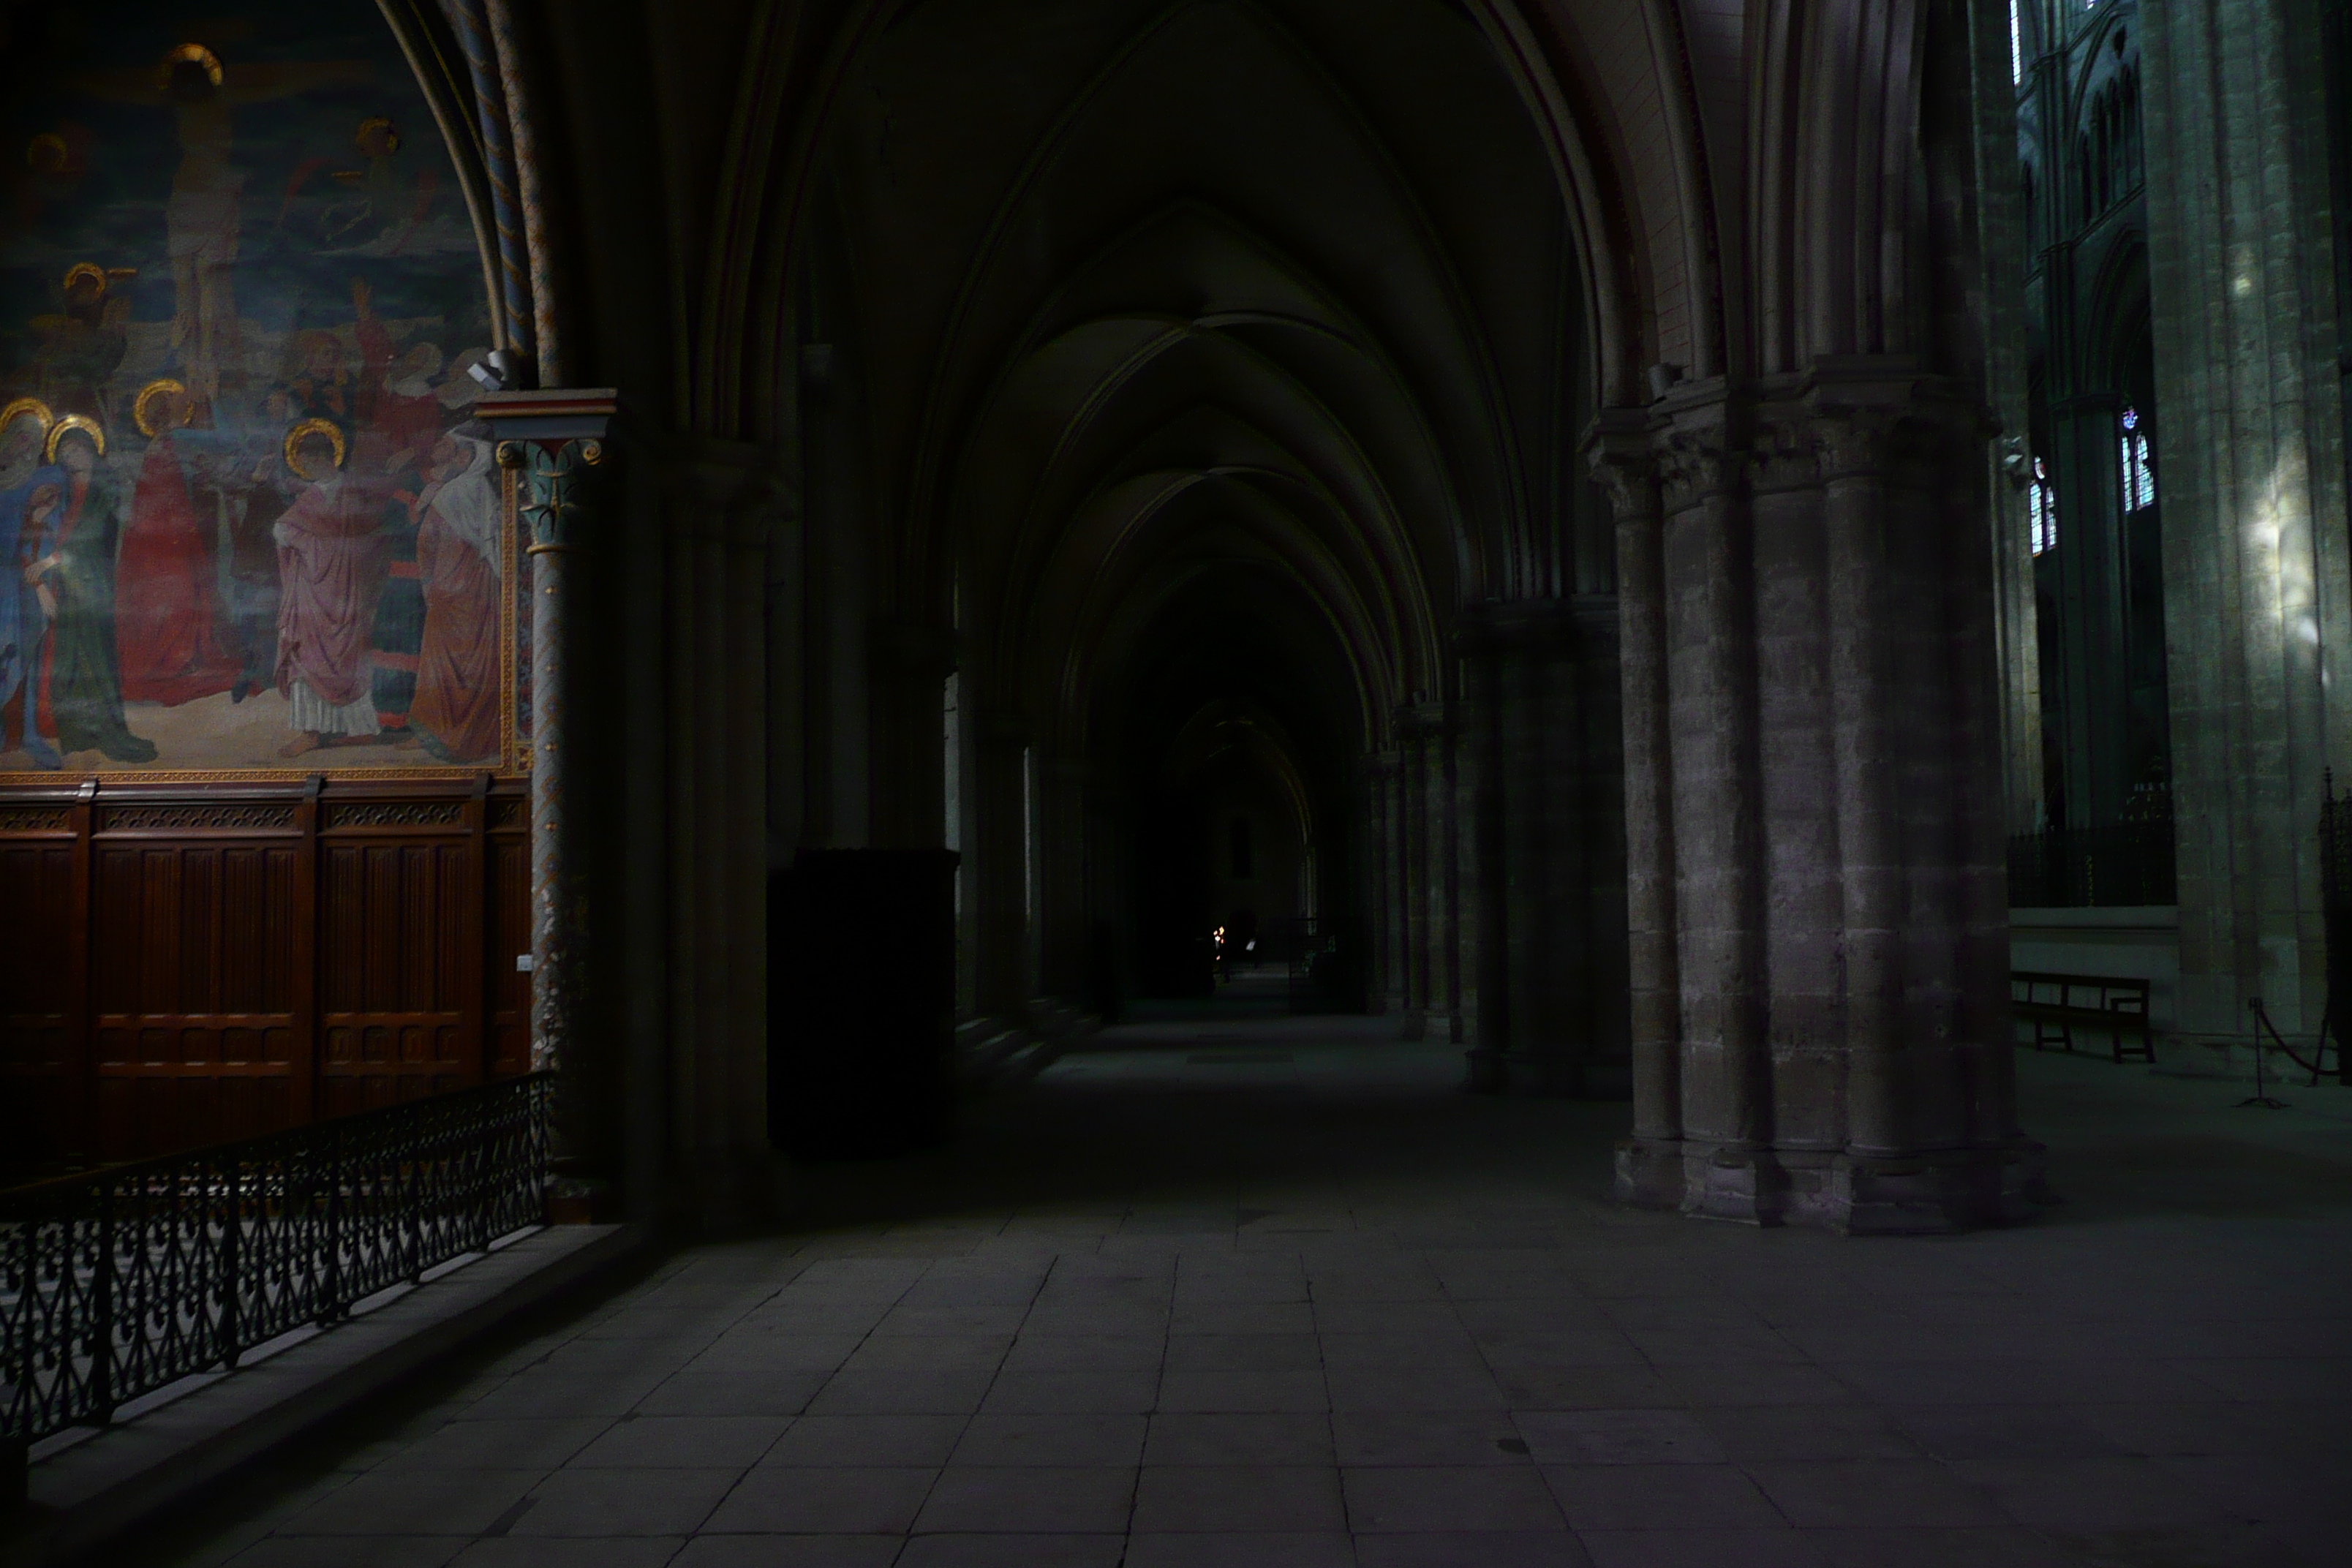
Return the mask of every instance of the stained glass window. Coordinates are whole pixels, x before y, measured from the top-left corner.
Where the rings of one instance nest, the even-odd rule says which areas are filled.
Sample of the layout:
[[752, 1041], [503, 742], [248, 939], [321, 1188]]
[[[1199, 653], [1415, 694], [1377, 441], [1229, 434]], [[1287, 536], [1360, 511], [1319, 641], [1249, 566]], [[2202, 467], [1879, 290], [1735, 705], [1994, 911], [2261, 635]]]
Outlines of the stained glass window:
[[2056, 507], [2054, 490], [2048, 479], [2044, 461], [2037, 457], [2033, 464], [2033, 476], [2029, 488], [2031, 551], [2036, 557], [2055, 547], [2058, 542]]
[[2124, 511], [2128, 514], [2156, 504], [2156, 489], [2148, 437], [2135, 408], [2126, 407], [2119, 419], [2121, 427], [2118, 437], [2119, 472]]

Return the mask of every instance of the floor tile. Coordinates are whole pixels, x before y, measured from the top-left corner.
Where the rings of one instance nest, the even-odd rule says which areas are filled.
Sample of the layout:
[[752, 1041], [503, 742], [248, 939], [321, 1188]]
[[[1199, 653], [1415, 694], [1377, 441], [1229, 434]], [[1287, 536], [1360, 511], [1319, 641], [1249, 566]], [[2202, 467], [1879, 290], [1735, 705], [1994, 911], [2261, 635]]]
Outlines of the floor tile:
[[1900, 1525], [1916, 1528], [1960, 1528], [2010, 1523], [1984, 1495], [1939, 1460], [1835, 1460], [1749, 1463], [1745, 1470], [1785, 1517], [1799, 1527], [1847, 1528]]
[[564, 1463], [615, 1425], [614, 1420], [603, 1417], [589, 1418], [457, 1420], [410, 1442], [375, 1467], [383, 1471], [519, 1469], [542, 1471]]
[[887, 1335], [878, 1333], [866, 1339], [841, 1366], [844, 1372], [916, 1371], [993, 1372], [1003, 1361], [1013, 1342], [1011, 1334], [908, 1334]]
[[670, 1568], [894, 1568], [907, 1542], [897, 1534], [704, 1534], [692, 1538], [670, 1564]]
[[1335, 1463], [1331, 1419], [1319, 1412], [1187, 1412], [1164, 1410], [1152, 1415], [1143, 1455], [1146, 1466], [1194, 1465], [1331, 1466]]
[[532, 1490], [538, 1474], [512, 1470], [394, 1472], [379, 1469], [354, 1479], [281, 1524], [278, 1534], [363, 1536], [404, 1534], [416, 1531], [420, 1521], [452, 1535], [475, 1535], [485, 1531]]
[[513, 1534], [474, 1542], [454, 1560], [455, 1568], [666, 1568], [685, 1546], [685, 1537], [632, 1536], [604, 1538], [530, 1537]]
[[639, 1415], [716, 1415], [792, 1416], [808, 1407], [814, 1395], [829, 1384], [822, 1372], [740, 1371], [683, 1371], [647, 1394], [635, 1407]]
[[1570, 1524], [1581, 1534], [1588, 1530], [1642, 1530], [1656, 1528], [1662, 1521], [1675, 1521], [1688, 1529], [1784, 1527], [1784, 1519], [1744, 1473], [1729, 1466], [1685, 1465], [1607, 1465], [1600, 1466], [1547, 1466], [1541, 1470]]
[[1148, 1417], [1140, 1414], [1087, 1413], [1045, 1415], [984, 1412], [972, 1417], [954, 1451], [951, 1464], [980, 1466], [1133, 1466], [1141, 1462]]
[[226, 1560], [226, 1568], [317, 1568], [323, 1563], [331, 1563], [337, 1568], [444, 1568], [469, 1546], [463, 1536], [379, 1536], [368, 1539], [339, 1538], [329, 1543], [318, 1536], [280, 1536], [265, 1537]]
[[530, 1496], [531, 1506], [509, 1525], [507, 1534], [537, 1537], [687, 1536], [696, 1531], [740, 1479], [740, 1467], [718, 1468], [669, 1468], [633, 1470], [565, 1470], [545, 1479]]
[[1338, 1472], [1326, 1467], [1229, 1466], [1154, 1466], [1144, 1468], [1136, 1496], [1133, 1528], [1138, 1533], [1330, 1532], [1347, 1529]]
[[844, 1372], [835, 1374], [805, 1405], [809, 1415], [967, 1414], [977, 1409], [991, 1387], [992, 1373], [976, 1371], [887, 1371]]
[[1563, 1527], [1562, 1516], [1538, 1472], [1530, 1467], [1362, 1467], [1343, 1471], [1351, 1528], [1359, 1534], [1397, 1532], [1544, 1531]]
[[1143, 1413], [1154, 1408], [1159, 1374], [1154, 1371], [1001, 1372], [988, 1389], [982, 1408], [992, 1414], [1022, 1414]]
[[1165, 1337], [1158, 1334], [1092, 1335], [1031, 1332], [1024, 1330], [1003, 1360], [1004, 1372], [1148, 1371], [1160, 1367], [1168, 1346]]
[[1324, 1373], [1313, 1371], [1271, 1372], [1170, 1372], [1160, 1379], [1156, 1406], [1163, 1411], [1248, 1412], [1322, 1411], [1330, 1405]]
[[1890, 1418], [1929, 1455], [1945, 1459], [2031, 1462], [2123, 1456], [2124, 1447], [2064, 1407], [2032, 1405], [1951, 1405], [1898, 1407], [1889, 1412]]
[[[1785, 1529], [1685, 1528], [1682, 1529], [1612, 1529], [1581, 1528], [1576, 1532], [1596, 1568], [1826, 1568], [1812, 1533]], [[1913, 1568], [1906, 1559], [1880, 1559], [1872, 1568]]]
[[1330, 1424], [1339, 1462], [1345, 1466], [1523, 1466], [1529, 1463], [1528, 1446], [1507, 1412], [1335, 1411]]
[[1728, 1457], [1715, 1434], [1690, 1411], [1668, 1409], [1613, 1411], [1517, 1412], [1513, 1419], [1535, 1460], [1549, 1464], [1722, 1464]]
[[1730, 1460], [1737, 1462], [1832, 1459], [1905, 1459], [1921, 1457], [1924, 1448], [1916, 1432], [1908, 1430], [1874, 1407], [1836, 1405], [1749, 1405], [1700, 1408], [1694, 1414]]
[[[2183, 1480], [2169, 1466], [2144, 1458], [2127, 1458], [2050, 1459], [2021, 1463], [1969, 1460], [1952, 1462], [1952, 1473], [1979, 1489], [2007, 1517], [2028, 1526], [2076, 1532], [2220, 1524], [2229, 1517], [2222, 1506]], [[2244, 1512], [2242, 1499], [2232, 1489], [2233, 1512]]]
[[786, 1417], [690, 1415], [687, 1416], [645, 1416], [615, 1424], [569, 1460], [570, 1468], [715, 1468], [732, 1467], [739, 1469], [759, 1460], [791, 1424]]
[[919, 1532], [1040, 1532], [1118, 1533], [1126, 1528], [1135, 1493], [1135, 1469], [1123, 1467], [984, 1467], [952, 1465], [941, 1472], [917, 1520]]
[[1322, 1356], [1317, 1337], [1310, 1334], [1198, 1334], [1172, 1332], [1166, 1342], [1165, 1369], [1172, 1373], [1237, 1371], [1313, 1371], [1321, 1365]]
[[963, 1415], [808, 1415], [796, 1419], [767, 1451], [762, 1463], [787, 1468], [877, 1467], [887, 1468], [937, 1468], [946, 1462], [971, 1418]]
[[1451, 1531], [1430, 1534], [1361, 1535], [1357, 1542], [1357, 1568], [1590, 1568], [1591, 1560], [1576, 1536], [1560, 1529], [1527, 1531]]
[[894, 1568], [1119, 1568], [1125, 1554], [1125, 1539], [1120, 1534], [920, 1533], [907, 1542], [904, 1552], [895, 1560]]
[[2037, 1532], [2020, 1526], [2003, 1525], [1964, 1529], [1880, 1528], [1810, 1530], [1801, 1532], [1828, 1568], [2083, 1568], [2084, 1558]]
[[839, 1533], [904, 1532], [911, 1526], [939, 1472], [933, 1469], [839, 1467], [819, 1468], [763, 1466], [752, 1470], [730, 1492], [703, 1527], [706, 1531], [724, 1533]]
[[1128, 1538], [1124, 1568], [1354, 1568], [1358, 1559], [1349, 1537], [1342, 1532], [1186, 1532], [1161, 1534], [1139, 1532]]
[[1328, 1367], [1324, 1374], [1334, 1411], [1426, 1411], [1503, 1410], [1507, 1403], [1495, 1378], [1482, 1369], [1441, 1365], [1434, 1366]]

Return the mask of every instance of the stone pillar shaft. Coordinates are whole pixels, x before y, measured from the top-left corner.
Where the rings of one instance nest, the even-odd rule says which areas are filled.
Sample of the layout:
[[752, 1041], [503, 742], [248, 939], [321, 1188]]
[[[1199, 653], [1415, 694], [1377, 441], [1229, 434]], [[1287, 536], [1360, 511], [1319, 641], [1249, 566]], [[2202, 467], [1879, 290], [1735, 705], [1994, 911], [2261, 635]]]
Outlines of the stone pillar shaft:
[[2319, 900], [2317, 820], [2325, 771], [2346, 766], [2352, 684], [2332, 652], [2352, 645], [2352, 566], [2347, 566], [2342, 409], [2326, 122], [2315, 28], [2303, 9], [2231, 0], [2174, 0], [2142, 10], [2154, 361], [2162, 422], [2157, 456], [2163, 550], [2180, 931], [2179, 1027], [2189, 1054], [2221, 1065], [2253, 1044], [2250, 1003], [2257, 996], [2289, 1038], [2315, 1034], [2326, 1002], [2325, 935]]
[[478, 411], [499, 437], [498, 460], [511, 474], [515, 515], [530, 575], [531, 616], [529, 742], [523, 760], [530, 767], [532, 976], [531, 1058], [534, 1068], [562, 1073], [565, 1086], [557, 1101], [559, 1158], [570, 1173], [604, 1178], [617, 1175], [615, 1064], [589, 1061], [582, 1038], [583, 994], [593, 911], [580, 847], [571, 719], [580, 649], [575, 621], [592, 547], [607, 527], [599, 510], [608, 430], [617, 405], [611, 391], [502, 395], [484, 400]]
[[[1672, 750], [1669, 735], [1662, 512], [1654, 457], [1639, 413], [1617, 411], [1603, 416], [1588, 447], [1593, 468], [1610, 495], [1616, 518], [1624, 801], [1627, 958], [1634, 1125], [1629, 1156], [1643, 1161], [1646, 1151], [1661, 1151], [1673, 1163], [1673, 1195], [1680, 1194], [1678, 1143], [1682, 1136], [1681, 1020], [1673, 816], [1669, 800]], [[1639, 1190], [1654, 1197], [1664, 1192], [1665, 1173], [1649, 1160], [1633, 1173]]]
[[[1619, 1194], [1627, 1200], [1752, 1223], [1805, 1222], [1849, 1231], [1940, 1230], [2017, 1215], [2036, 1170], [2011, 1137], [2003, 952], [1987, 935], [1986, 887], [1999, 885], [2000, 770], [1988, 752], [1996, 710], [1983, 418], [1949, 388], [1902, 358], [1822, 361], [1748, 398], [1716, 384], [1673, 390], [1649, 416], [1646, 456], [1626, 421], [1604, 422], [1592, 448], [1620, 511], [1629, 916], [1634, 942], [1636, 1135], [1620, 1151]], [[1670, 973], [1679, 984], [1673, 1013], [1647, 996]], [[1656, 887], [1671, 864], [1671, 905]]]

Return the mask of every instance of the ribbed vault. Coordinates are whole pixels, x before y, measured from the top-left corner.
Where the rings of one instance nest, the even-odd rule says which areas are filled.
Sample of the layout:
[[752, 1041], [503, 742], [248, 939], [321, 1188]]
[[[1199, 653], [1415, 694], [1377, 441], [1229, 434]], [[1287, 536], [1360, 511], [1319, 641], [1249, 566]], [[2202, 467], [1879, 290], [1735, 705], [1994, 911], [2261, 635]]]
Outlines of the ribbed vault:
[[[856, 510], [868, 616], [896, 627], [952, 627], [962, 702], [983, 741], [971, 766], [1046, 768], [1022, 797], [1116, 790], [1105, 772], [1129, 765], [1118, 720], [1174, 613], [1285, 616], [1344, 679], [1314, 698], [1341, 721], [1312, 769], [1336, 787], [1392, 742], [1397, 710], [1452, 695], [1454, 621], [1464, 605], [1572, 593], [1577, 528], [1595, 523], [1574, 447], [1595, 395], [1586, 289], [1559, 167], [1487, 24], [1446, 0], [924, 1], [873, 27], [842, 66], [801, 236], [802, 335], [845, 360], [840, 424], [859, 478], [812, 499], [813, 510]], [[1047, 900], [1100, 905], [1101, 877], [1045, 868]], [[877, 724], [924, 722], [920, 682], [877, 697]], [[1072, 800], [1045, 854], [1066, 854], [1083, 822], [1117, 816]], [[908, 825], [937, 819], [926, 792], [897, 790]], [[982, 866], [1011, 852], [978, 823], [969, 852]], [[1247, 580], [1275, 586], [1235, 595], [1200, 587]], [[1055, 913], [1034, 941], [1051, 971]]]

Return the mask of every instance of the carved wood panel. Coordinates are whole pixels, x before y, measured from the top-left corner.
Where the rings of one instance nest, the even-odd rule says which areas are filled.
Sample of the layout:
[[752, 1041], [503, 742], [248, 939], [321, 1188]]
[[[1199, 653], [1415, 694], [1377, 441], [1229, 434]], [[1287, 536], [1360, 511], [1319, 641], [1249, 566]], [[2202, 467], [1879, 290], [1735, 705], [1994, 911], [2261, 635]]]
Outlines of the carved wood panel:
[[111, 788], [0, 796], [0, 907], [12, 912], [0, 942], [0, 1175], [130, 1158], [231, 1139], [528, 1069], [529, 976], [514, 971], [514, 952], [528, 951], [528, 839], [515, 784], [492, 792], [488, 779], [448, 785], [311, 784], [304, 789]]
[[79, 1121], [79, 1086], [75, 1072], [76, 1000], [68, 960], [76, 928], [76, 844], [70, 837], [0, 841], [0, 907], [16, 912], [0, 943], [0, 1148], [15, 1149], [26, 1163], [57, 1161], [69, 1152], [68, 1123]]
[[529, 838], [517, 823], [512, 830], [490, 835], [486, 863], [491, 883], [485, 903], [490, 923], [487, 973], [489, 988], [489, 1058], [494, 1076], [518, 1075], [530, 1070], [530, 976], [519, 968], [516, 960], [532, 951], [530, 897], [530, 857]]
[[413, 835], [324, 845], [321, 1100], [324, 1113], [340, 1114], [478, 1082], [483, 1070], [478, 1021], [467, 1006], [469, 970], [478, 970], [478, 880], [466, 840], [432, 840]]
[[278, 1130], [308, 1118], [308, 1062], [295, 988], [300, 841], [175, 843], [144, 838], [123, 842], [101, 836], [94, 849], [92, 940], [89, 959], [93, 994], [90, 1153], [105, 1161]]

